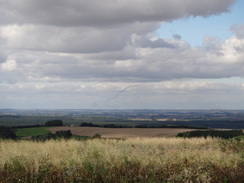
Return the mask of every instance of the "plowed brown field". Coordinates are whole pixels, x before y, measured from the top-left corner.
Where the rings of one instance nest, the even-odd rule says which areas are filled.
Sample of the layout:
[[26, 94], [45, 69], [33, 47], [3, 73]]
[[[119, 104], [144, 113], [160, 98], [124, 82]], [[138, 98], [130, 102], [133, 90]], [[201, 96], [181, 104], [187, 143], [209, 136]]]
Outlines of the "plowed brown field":
[[175, 136], [179, 133], [188, 131], [192, 131], [195, 129], [190, 129], [170, 128], [109, 128], [89, 127], [54, 127], [49, 129], [51, 132], [55, 133], [56, 131], [65, 130], [71, 130], [72, 134], [83, 136], [93, 136], [96, 134], [100, 134], [102, 138], [103, 137], [108, 138], [120, 138], [139, 137], [171, 137]]

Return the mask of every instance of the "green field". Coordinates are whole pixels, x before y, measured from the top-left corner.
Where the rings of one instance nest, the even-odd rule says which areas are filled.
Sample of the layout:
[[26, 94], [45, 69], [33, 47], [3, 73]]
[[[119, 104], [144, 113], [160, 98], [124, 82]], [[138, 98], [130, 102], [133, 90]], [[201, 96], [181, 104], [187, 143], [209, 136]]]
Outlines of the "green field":
[[51, 132], [47, 129], [51, 127], [36, 127], [34, 128], [23, 128], [19, 129], [15, 132], [18, 138], [19, 137], [25, 137], [34, 136], [45, 135]]

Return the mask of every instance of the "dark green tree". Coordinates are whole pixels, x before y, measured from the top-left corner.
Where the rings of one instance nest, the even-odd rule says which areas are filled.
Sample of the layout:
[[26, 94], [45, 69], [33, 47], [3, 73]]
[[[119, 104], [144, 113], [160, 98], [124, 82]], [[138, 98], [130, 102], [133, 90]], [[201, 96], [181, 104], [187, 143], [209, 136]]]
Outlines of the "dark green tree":
[[9, 127], [0, 126], [0, 139], [16, 139], [16, 135], [14, 131]]
[[45, 126], [63, 126], [63, 124], [62, 120], [50, 120], [52, 121], [47, 121], [45, 124]]

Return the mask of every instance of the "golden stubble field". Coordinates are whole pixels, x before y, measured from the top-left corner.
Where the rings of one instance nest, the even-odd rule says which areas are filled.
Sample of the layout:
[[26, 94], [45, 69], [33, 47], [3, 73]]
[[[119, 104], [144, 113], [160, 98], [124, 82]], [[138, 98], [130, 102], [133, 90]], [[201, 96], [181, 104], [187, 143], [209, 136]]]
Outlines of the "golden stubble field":
[[89, 127], [54, 127], [49, 129], [53, 134], [57, 131], [64, 130], [71, 130], [72, 134], [83, 136], [94, 136], [95, 134], [99, 134], [102, 136], [100, 137], [109, 138], [123, 138], [144, 137], [173, 137], [180, 133], [188, 131], [192, 131], [195, 129], [191, 129], [171, 128], [109, 128]]

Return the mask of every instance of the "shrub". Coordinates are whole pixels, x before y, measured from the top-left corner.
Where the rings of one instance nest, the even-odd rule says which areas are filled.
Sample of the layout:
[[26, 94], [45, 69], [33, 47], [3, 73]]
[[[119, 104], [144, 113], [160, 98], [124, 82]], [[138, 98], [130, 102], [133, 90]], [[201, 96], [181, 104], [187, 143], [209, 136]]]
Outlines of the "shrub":
[[96, 134], [92, 137], [95, 138], [101, 138], [101, 135], [100, 134]]

